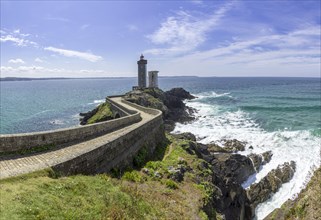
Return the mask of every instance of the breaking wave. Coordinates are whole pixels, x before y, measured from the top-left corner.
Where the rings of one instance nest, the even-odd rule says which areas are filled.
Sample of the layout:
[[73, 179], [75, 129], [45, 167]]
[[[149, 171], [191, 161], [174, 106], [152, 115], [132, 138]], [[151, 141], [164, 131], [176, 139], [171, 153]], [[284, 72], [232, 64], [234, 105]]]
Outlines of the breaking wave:
[[[268, 131], [264, 130], [257, 120], [253, 120], [249, 114], [243, 109], [239, 109], [235, 111], [229, 111], [219, 105], [203, 103], [205, 98], [212, 97], [228, 96], [229, 93], [220, 94], [212, 93], [202, 94], [195, 94], [199, 98], [185, 103], [189, 106], [199, 110], [196, 114], [196, 120], [188, 124], [183, 124], [177, 123], [174, 133], [191, 132], [196, 135], [198, 141], [205, 144], [213, 142], [217, 143], [224, 139], [237, 139], [241, 141], [247, 142], [246, 150], [240, 154], [246, 155], [252, 153], [262, 153], [269, 150], [273, 151], [273, 156], [270, 162], [263, 166], [262, 170], [242, 186], [247, 187], [252, 183], [258, 182], [269, 172], [279, 165], [292, 160], [296, 162], [297, 169], [291, 181], [285, 184], [267, 201], [259, 205], [256, 210], [256, 215], [257, 219], [262, 219], [276, 208], [280, 207], [286, 200], [295, 196], [305, 185], [314, 169], [320, 166], [320, 153], [321, 147], [320, 145], [321, 139], [319, 135], [315, 135], [316, 131], [310, 130], [301, 130], [291, 131], [286, 129], [273, 131]], [[253, 149], [249, 148], [253, 145]]]

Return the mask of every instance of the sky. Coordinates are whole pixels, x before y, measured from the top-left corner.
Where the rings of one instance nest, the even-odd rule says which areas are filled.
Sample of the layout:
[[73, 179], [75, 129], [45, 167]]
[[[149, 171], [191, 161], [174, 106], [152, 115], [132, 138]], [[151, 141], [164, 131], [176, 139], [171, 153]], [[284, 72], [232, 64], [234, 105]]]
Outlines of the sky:
[[320, 47], [321, 5], [320, 1], [281, 0], [265, 1], [225, 1], [221, 0], [211, 1], [194, 0], [190, 1], [7, 1], [1, 0], [1, 77], [133, 77], [137, 75], [137, 61], [142, 53], [148, 61], [147, 70], [158, 70], [160, 76], [219, 76], [223, 77], [238, 76], [269, 76], [320, 77]]

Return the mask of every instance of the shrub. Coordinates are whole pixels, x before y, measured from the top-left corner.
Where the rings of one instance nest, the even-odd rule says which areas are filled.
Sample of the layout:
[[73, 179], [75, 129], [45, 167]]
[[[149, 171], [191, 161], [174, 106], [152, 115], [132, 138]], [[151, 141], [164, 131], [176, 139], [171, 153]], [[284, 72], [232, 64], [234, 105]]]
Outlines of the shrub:
[[140, 183], [144, 182], [144, 180], [142, 176], [141, 176], [139, 172], [135, 171], [129, 171], [125, 172], [122, 178], [125, 180], [131, 181], [134, 182], [140, 182]]
[[161, 161], [150, 161], [146, 163], [145, 167], [149, 169], [158, 170], [160, 167], [161, 169]]
[[172, 180], [168, 179], [168, 181], [167, 179], [165, 183], [166, 187], [167, 187], [171, 189], [178, 189], [178, 187], [177, 183], [176, 183]]

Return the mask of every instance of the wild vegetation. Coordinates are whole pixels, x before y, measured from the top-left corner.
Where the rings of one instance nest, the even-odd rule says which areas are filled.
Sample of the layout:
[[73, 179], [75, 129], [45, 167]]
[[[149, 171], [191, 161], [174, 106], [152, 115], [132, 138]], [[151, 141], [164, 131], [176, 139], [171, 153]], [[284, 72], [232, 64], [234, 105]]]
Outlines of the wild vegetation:
[[102, 104], [101, 104], [96, 108], [98, 108], [97, 112], [93, 116], [89, 118], [87, 123], [90, 124], [96, 123], [99, 122], [108, 120], [113, 118], [113, 112], [112, 112], [110, 103], [106, 102]]
[[[181, 219], [208, 219], [208, 214], [215, 218], [215, 210], [205, 213], [204, 208], [212, 192], [211, 183], [207, 180], [211, 174], [211, 169], [200, 169], [200, 164], [205, 162], [194, 155], [188, 154], [185, 149], [188, 140], [180, 140], [168, 135], [168, 143], [156, 149], [155, 157], [147, 163], [143, 149], [136, 157], [136, 167], [110, 174], [102, 174], [91, 176], [80, 175], [64, 177], [60, 177], [50, 169], [0, 181], [0, 210], [2, 219], [156, 219]], [[176, 176], [178, 170], [186, 170]]]
[[321, 215], [321, 166], [314, 173], [306, 188], [302, 190], [302, 191], [295, 200], [289, 200], [282, 205], [281, 208], [277, 209], [270, 214], [265, 220], [277, 220], [281, 219], [288, 220], [294, 220], [298, 219], [303, 220], [319, 219]]

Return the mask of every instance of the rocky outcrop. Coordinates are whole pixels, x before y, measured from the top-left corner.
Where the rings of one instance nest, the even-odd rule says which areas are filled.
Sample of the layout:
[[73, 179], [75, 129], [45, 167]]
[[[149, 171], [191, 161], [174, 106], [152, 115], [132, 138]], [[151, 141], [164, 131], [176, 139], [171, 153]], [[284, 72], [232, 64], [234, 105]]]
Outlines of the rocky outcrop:
[[218, 144], [214, 143], [212, 143], [208, 144], [208, 150], [212, 153], [235, 153], [239, 151], [244, 151], [245, 149], [245, 144], [247, 143], [239, 141], [235, 139], [229, 140], [223, 139], [222, 142], [223, 142], [223, 146], [219, 146]]
[[245, 149], [245, 144], [247, 143], [239, 141], [235, 139], [231, 139], [233, 140], [223, 140], [224, 144], [224, 149], [230, 152], [244, 151]]
[[[224, 214], [225, 219], [253, 219], [255, 212], [255, 207], [260, 203], [265, 201], [280, 188], [283, 183], [287, 182], [292, 178], [295, 171], [295, 163], [293, 162], [284, 164], [277, 167], [277, 169], [273, 170], [258, 183], [252, 185], [248, 191], [244, 189], [241, 184], [245, 181], [252, 175], [259, 171], [260, 167], [270, 161], [273, 154], [269, 151], [259, 154], [251, 154], [247, 156], [231, 153], [240, 150], [244, 150], [246, 144], [237, 140], [224, 140], [224, 147], [221, 147], [215, 144], [202, 144], [191, 141], [186, 145], [185, 149], [189, 154], [194, 154], [208, 162], [200, 165], [202, 169], [206, 169], [210, 168], [213, 172], [212, 182], [218, 190], [213, 195], [211, 203], [220, 213]], [[189, 133], [176, 135], [183, 139], [185, 137], [192, 141], [195, 137]], [[206, 164], [209, 163], [210, 167]]]
[[258, 204], [263, 202], [267, 200], [271, 197], [273, 193], [277, 192], [280, 187], [281, 187], [283, 183], [289, 182], [292, 178], [294, 174], [295, 170], [295, 163], [296, 162], [292, 161], [289, 163], [287, 162], [282, 165], [280, 165], [275, 169], [274, 169], [267, 174], [261, 181], [252, 185], [247, 191], [247, 195], [251, 203], [251, 206], [253, 210], [255, 209]]
[[80, 119], [80, 124], [82, 125], [91, 124], [114, 119], [114, 115], [111, 105], [108, 101], [106, 101], [98, 106], [94, 109], [86, 113], [80, 113], [79, 115], [83, 117], [81, 118]]
[[85, 113], [78, 113], [80, 114], [78, 115], [82, 117], [78, 120], [80, 120], [80, 125], [86, 125], [89, 118], [90, 118], [95, 115], [98, 111], [98, 107], [96, 107], [96, 108], [92, 110]]
[[188, 92], [182, 88], [174, 88], [170, 90], [164, 93], [166, 93], [166, 96], [174, 96], [179, 98], [183, 100], [186, 99], [190, 100], [196, 98], [196, 97], [192, 95]]
[[293, 219], [308, 220], [317, 219], [321, 219], [321, 207], [320, 203], [321, 199], [321, 167], [314, 172], [314, 174], [311, 179], [307, 185], [298, 195], [294, 200], [289, 199], [279, 208], [275, 210], [267, 216], [264, 220], [278, 220]]
[[175, 138], [180, 139], [184, 139], [194, 141], [196, 141], [196, 139], [195, 135], [189, 132], [183, 132], [185, 133], [176, 134], [172, 134]]
[[259, 172], [259, 170], [261, 166], [266, 164], [266, 163], [270, 162], [271, 158], [273, 154], [272, 155], [272, 151], [268, 151], [261, 154], [249, 154], [248, 156], [251, 160], [256, 171], [257, 172]]
[[213, 171], [222, 178], [223, 178], [225, 182], [232, 182], [240, 184], [244, 182], [251, 175], [255, 173], [255, 170], [251, 161], [249, 158], [243, 155], [237, 154], [233, 154], [224, 153], [220, 154], [215, 154], [211, 163]]
[[214, 145], [207, 145], [190, 141], [185, 148], [186, 151], [191, 154], [195, 154], [209, 163], [210, 167], [205, 162], [200, 164], [202, 169], [206, 169], [211, 168], [213, 172], [212, 181], [216, 189], [213, 194], [211, 203], [219, 213], [224, 214], [226, 220], [243, 219], [252, 219], [252, 210], [245, 191], [240, 184], [255, 172], [254, 168], [250, 159], [243, 155], [227, 153], [217, 154], [217, 152], [213, 150]]
[[163, 112], [163, 116], [165, 124], [165, 129], [169, 131], [174, 130], [175, 122], [179, 122], [184, 123], [190, 121], [194, 119], [193, 114], [195, 110], [185, 105], [184, 100], [187, 99], [191, 99], [196, 98], [188, 92], [181, 88], [174, 88], [169, 91], [165, 92], [157, 88], [146, 88], [148, 89], [138, 90], [132, 91], [125, 94], [124, 99], [131, 102], [147, 107], [155, 108], [160, 110]]

